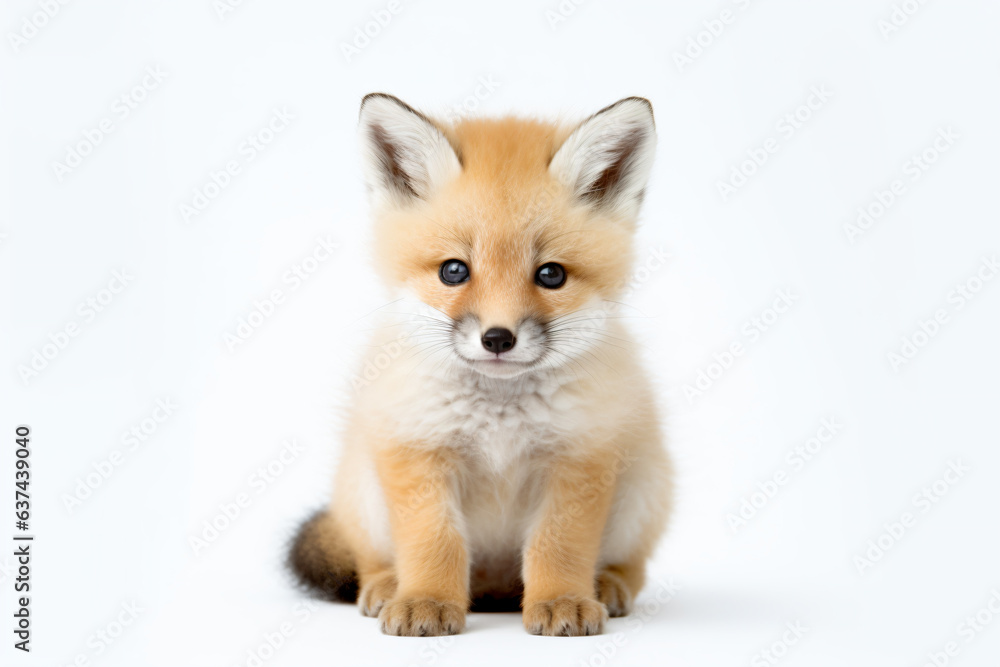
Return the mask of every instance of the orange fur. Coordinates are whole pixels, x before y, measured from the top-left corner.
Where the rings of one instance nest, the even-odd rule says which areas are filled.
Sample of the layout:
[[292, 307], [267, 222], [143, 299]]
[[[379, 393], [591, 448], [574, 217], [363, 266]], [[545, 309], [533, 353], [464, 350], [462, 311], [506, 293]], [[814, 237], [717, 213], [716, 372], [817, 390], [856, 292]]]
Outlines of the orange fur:
[[[377, 349], [403, 348], [392, 363], [361, 383], [345, 434], [333, 501], [323, 520], [324, 534], [298, 548], [308, 582], [356, 576], [362, 613], [378, 617], [384, 633], [405, 635], [449, 634], [462, 629], [472, 596], [523, 600], [524, 626], [533, 633], [567, 635], [600, 633], [607, 616], [627, 613], [645, 578], [645, 564], [665, 524], [670, 502], [671, 468], [663, 448], [654, 397], [628, 334], [612, 315], [587, 332], [579, 323], [593, 303], [611, 304], [624, 287], [631, 266], [634, 217], [644, 180], [620, 184], [650, 158], [652, 119], [647, 103], [625, 100], [622, 122], [591, 136], [565, 126], [515, 118], [464, 120], [450, 126], [437, 125], [394, 99], [376, 95], [369, 112], [369, 183], [374, 191], [376, 259], [392, 287], [407, 290], [441, 315], [429, 325], [435, 335], [452, 335], [469, 318], [483, 331], [496, 327], [517, 331], [531, 321], [565, 349], [566, 364], [537, 371], [538, 379], [479, 376], [447, 355], [437, 368], [424, 365], [419, 333], [405, 339], [390, 324], [373, 334]], [[565, 267], [565, 285], [549, 290], [534, 281], [537, 267], [552, 261]], [[580, 187], [553, 166], [590, 167], [602, 158], [610, 165]], [[468, 264], [471, 278], [463, 284], [443, 284], [437, 270], [448, 259]], [[590, 146], [582, 156], [561, 154], [563, 145]], [[336, 549], [349, 552], [350, 558], [312, 557]], [[579, 321], [560, 340], [556, 323]]]
[[[453, 130], [463, 161], [463, 173], [431, 202], [421, 203], [416, 209], [393, 212], [376, 221], [377, 263], [393, 270], [396, 281], [414, 288], [421, 300], [455, 318], [469, 311], [480, 313], [489, 326], [512, 325], [527, 313], [549, 318], [575, 311], [594, 295], [616, 295], [625, 284], [632, 255], [632, 224], [594, 216], [574, 205], [566, 191], [547, 171], [554, 148], [555, 125], [510, 119], [465, 121]], [[436, 269], [443, 261], [454, 257], [470, 259], [481, 279], [460, 292], [439, 282]], [[540, 258], [564, 265], [575, 279], [561, 290], [539, 291], [531, 280]]]

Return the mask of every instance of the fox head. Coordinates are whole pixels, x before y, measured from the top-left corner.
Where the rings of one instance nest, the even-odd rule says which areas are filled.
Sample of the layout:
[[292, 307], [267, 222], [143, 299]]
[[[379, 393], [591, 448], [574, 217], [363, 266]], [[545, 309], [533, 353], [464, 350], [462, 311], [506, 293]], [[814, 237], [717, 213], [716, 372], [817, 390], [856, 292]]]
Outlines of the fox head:
[[632, 237], [654, 155], [656, 138], [651, 104], [637, 96], [620, 100], [572, 127], [516, 118], [458, 120], [450, 125], [427, 117], [393, 96], [377, 93], [366, 96], [361, 105], [360, 129], [366, 181], [375, 219], [376, 261], [388, 282], [431, 309], [430, 335], [448, 361], [490, 377], [505, 378], [570, 363], [608, 341], [606, 308], [627, 284], [632, 261]]

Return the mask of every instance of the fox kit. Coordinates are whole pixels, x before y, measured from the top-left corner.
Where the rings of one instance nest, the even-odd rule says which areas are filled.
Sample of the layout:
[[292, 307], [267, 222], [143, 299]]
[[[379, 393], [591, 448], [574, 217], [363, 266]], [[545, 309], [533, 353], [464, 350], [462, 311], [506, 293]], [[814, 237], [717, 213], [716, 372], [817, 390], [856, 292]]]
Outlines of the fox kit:
[[571, 126], [514, 118], [434, 121], [389, 94], [370, 94], [361, 103], [360, 132], [375, 229], [377, 271], [399, 298], [375, 313], [374, 359], [357, 378], [353, 406], [348, 414], [332, 503], [301, 526], [288, 558], [299, 579], [330, 599], [353, 601], [389, 635], [424, 636], [460, 633], [469, 609], [521, 608], [528, 633], [571, 636], [600, 633], [608, 616], [626, 615], [643, 584], [646, 562], [665, 524], [670, 507], [671, 474], [650, 383], [614, 302], [632, 273], [632, 236], [656, 146], [652, 107], [645, 98], [626, 98]]

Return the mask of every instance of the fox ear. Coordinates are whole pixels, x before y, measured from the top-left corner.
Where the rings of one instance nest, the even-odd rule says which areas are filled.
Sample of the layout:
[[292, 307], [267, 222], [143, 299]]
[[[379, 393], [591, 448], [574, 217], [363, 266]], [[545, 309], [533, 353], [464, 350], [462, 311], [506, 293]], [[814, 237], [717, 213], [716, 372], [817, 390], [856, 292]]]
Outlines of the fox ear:
[[369, 190], [376, 199], [398, 205], [404, 205], [418, 199], [426, 199], [436, 188], [460, 173], [461, 165], [454, 150], [440, 130], [429, 119], [394, 96], [373, 92], [362, 99], [360, 114], [360, 128], [366, 180]]
[[631, 217], [636, 215], [643, 196], [654, 157], [656, 138], [652, 107], [647, 99], [636, 97], [629, 97], [612, 104], [584, 121], [574, 130], [557, 151], [550, 162], [550, 173], [558, 180], [570, 188], [578, 199], [597, 208]]

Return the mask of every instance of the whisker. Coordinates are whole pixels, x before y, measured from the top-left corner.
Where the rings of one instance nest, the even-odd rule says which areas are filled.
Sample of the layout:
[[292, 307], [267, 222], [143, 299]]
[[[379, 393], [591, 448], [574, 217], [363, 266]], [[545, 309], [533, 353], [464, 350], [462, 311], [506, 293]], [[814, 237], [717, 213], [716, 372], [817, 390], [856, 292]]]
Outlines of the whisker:
[[377, 312], [383, 308], [402, 301], [405, 297], [401, 297], [397, 299], [389, 302], [371, 311], [365, 315], [355, 320], [352, 324], [356, 323], [361, 320], [366, 318]]

